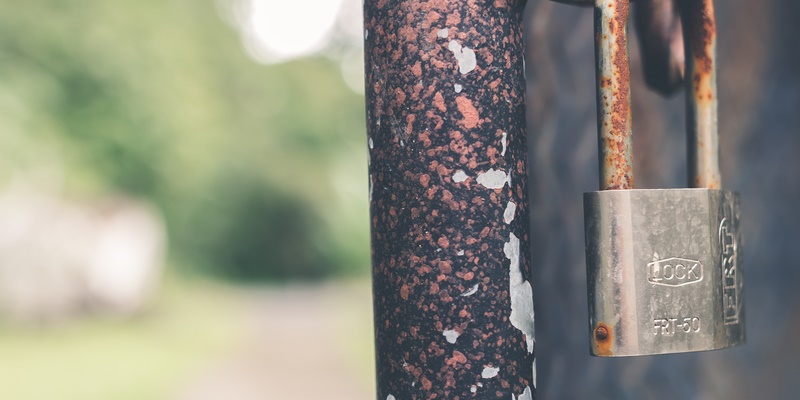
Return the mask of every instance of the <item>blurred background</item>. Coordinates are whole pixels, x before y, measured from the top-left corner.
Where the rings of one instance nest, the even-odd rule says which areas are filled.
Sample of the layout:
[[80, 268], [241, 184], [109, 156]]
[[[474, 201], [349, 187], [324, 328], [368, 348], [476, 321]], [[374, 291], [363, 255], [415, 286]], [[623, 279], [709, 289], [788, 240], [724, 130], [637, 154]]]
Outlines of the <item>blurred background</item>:
[[[118, 0], [31, 0], [4, 7], [0, 17], [0, 399], [164, 399], [197, 400], [370, 399], [374, 394], [366, 141], [364, 113], [361, 2], [357, 0]], [[742, 191], [746, 247], [748, 346], [723, 352], [617, 360], [590, 359], [584, 337], [586, 317], [582, 192], [596, 190], [596, 134], [591, 10], [531, 0], [527, 10], [527, 57], [532, 231], [537, 325], [538, 382], [541, 398], [668, 398], [793, 399], [800, 391], [800, 347], [794, 335], [800, 330], [800, 264], [793, 252], [800, 240], [800, 184], [800, 46], [800, 3], [791, 0], [717, 1], [720, 62], [720, 121], [724, 185]], [[665, 99], [645, 90], [635, 40], [632, 47], [636, 178], [639, 187], [680, 187], [686, 179], [683, 95]]]
[[366, 147], [364, 113], [361, 2], [348, 0], [275, 1], [271, 0], [174, 0], [74, 1], [34, 0], [5, 5], [0, 16], [0, 399], [287, 399], [318, 398], [314, 391], [292, 395], [310, 373], [342, 399], [370, 398], [373, 384]]

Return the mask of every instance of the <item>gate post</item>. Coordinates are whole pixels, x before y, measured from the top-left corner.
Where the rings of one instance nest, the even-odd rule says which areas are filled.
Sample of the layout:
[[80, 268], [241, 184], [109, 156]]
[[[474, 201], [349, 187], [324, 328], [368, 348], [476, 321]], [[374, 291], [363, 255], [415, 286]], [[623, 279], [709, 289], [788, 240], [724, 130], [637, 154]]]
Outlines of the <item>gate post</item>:
[[535, 398], [534, 314], [530, 269], [522, 18], [524, 0], [467, 1], [421, 0], [364, 0], [365, 33], [366, 108], [370, 162], [369, 177], [374, 312], [378, 400], [494, 398], [528, 400]]

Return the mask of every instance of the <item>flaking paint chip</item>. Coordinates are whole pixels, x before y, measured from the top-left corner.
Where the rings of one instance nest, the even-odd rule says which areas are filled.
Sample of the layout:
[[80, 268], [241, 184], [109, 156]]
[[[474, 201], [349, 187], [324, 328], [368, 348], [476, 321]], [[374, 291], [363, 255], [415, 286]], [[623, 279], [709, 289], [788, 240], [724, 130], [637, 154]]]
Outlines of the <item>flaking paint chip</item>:
[[462, 74], [466, 74], [472, 71], [476, 68], [477, 64], [476, 56], [474, 51], [468, 47], [464, 47], [455, 40], [451, 40], [449, 43], [448, 48], [454, 54], [459, 66], [459, 72]]
[[479, 286], [480, 285], [476, 283], [476, 284], [472, 286], [469, 290], [465, 292], [460, 295], [462, 297], [468, 297], [474, 294], [478, 291]]
[[531, 387], [526, 387], [522, 394], [521, 394], [517, 397], [512, 394], [512, 400], [532, 400], [532, 392], [530, 388]]
[[443, 330], [443, 335], [448, 343], [455, 344], [457, 340], [460, 335], [458, 331], [452, 330]]
[[482, 378], [487, 379], [492, 378], [498, 375], [499, 371], [499, 367], [487, 367], [489, 366], [485, 367], [484, 368], [481, 374]]
[[533, 353], [535, 341], [534, 313], [532, 287], [529, 281], [525, 280], [520, 267], [520, 242], [517, 236], [510, 232], [510, 240], [504, 246], [504, 251], [506, 258], [510, 260], [509, 275], [509, 279], [511, 303], [511, 310], [510, 321], [513, 326], [522, 332], [525, 336], [528, 352]]
[[460, 183], [465, 181], [468, 177], [468, 175], [462, 170], [457, 170], [452, 177], [453, 181], [456, 183]]
[[477, 182], [487, 188], [492, 189], [499, 189], [505, 186], [508, 180], [508, 176], [504, 171], [500, 170], [489, 169], [489, 170], [483, 173], [479, 174], [476, 180]]
[[506, 224], [510, 224], [514, 219], [515, 214], [517, 207], [515, 203], [511, 201], [509, 201], [503, 215], [504, 221]]

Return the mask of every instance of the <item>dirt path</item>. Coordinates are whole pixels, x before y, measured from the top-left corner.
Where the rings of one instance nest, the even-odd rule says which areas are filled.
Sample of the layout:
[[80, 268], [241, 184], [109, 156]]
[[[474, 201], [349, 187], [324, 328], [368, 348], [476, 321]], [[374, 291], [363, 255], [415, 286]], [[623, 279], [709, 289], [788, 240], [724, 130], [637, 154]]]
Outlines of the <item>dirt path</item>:
[[222, 360], [189, 382], [188, 387], [177, 398], [181, 400], [300, 400], [311, 399], [352, 400], [374, 398], [373, 379], [371, 305], [369, 282], [352, 283], [331, 283], [314, 286], [297, 286], [258, 290], [246, 294], [250, 308], [247, 332], [240, 347], [228, 358]]

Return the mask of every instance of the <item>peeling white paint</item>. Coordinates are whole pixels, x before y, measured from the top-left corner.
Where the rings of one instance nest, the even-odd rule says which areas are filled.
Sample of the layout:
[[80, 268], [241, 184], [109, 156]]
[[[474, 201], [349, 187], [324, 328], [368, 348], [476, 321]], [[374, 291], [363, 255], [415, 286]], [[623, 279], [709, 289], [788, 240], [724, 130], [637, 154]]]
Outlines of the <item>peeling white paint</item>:
[[400, 142], [401, 147], [404, 147], [405, 145], [404, 141], [401, 139]]
[[370, 174], [369, 185], [369, 198], [370, 202], [372, 201], [373, 191], [374, 181], [373, 183], [373, 178]]
[[372, 176], [370, 175], [368, 184], [369, 188], [369, 200], [371, 203], [372, 199], [373, 189]]
[[443, 335], [449, 343], [454, 344], [455, 344], [457, 340], [460, 335], [458, 331], [452, 330], [443, 330]]
[[487, 188], [494, 189], [500, 189], [509, 181], [508, 177], [504, 171], [500, 170], [489, 169], [489, 170], [483, 173], [479, 174], [476, 180], [477, 182]]
[[482, 378], [487, 379], [492, 378], [498, 375], [499, 371], [499, 367], [484, 367], [484, 368], [481, 374]]
[[532, 400], [532, 392], [530, 388], [531, 387], [526, 387], [522, 394], [519, 395], [519, 397], [514, 396], [514, 394], [512, 394], [512, 400]]
[[511, 201], [509, 201], [503, 215], [504, 221], [506, 224], [510, 224], [514, 219], [515, 214], [517, 207], [515, 203]]
[[526, 338], [528, 352], [532, 354], [534, 347], [534, 317], [532, 288], [530, 282], [524, 280], [519, 261], [520, 255], [520, 240], [511, 232], [509, 242], [505, 243], [504, 248], [504, 252], [506, 256], [510, 261], [510, 282], [511, 310], [510, 320], [513, 326], [523, 332]]
[[365, 40], [368, 39], [369, 33], [369, 31], [365, 29]]
[[459, 84], [454, 84], [454, 89], [455, 93], [461, 93], [462, 89], [463, 91], [463, 86]]
[[463, 256], [465, 253], [465, 251], [463, 250], [461, 250], [457, 252], [458, 257], [459, 256]]
[[459, 65], [459, 70], [461, 74], [466, 74], [474, 70], [477, 65], [475, 52], [471, 49], [466, 47], [462, 47], [457, 41], [451, 40], [449, 43], [448, 48], [454, 55]]
[[369, 138], [368, 140], [369, 148], [372, 149], [374, 148], [374, 144], [372, 138]]
[[536, 364], [536, 360], [534, 359], [532, 366], [532, 384], [535, 389], [537, 384], [537, 382], [536, 384], [537, 378], [537, 373]]
[[477, 391], [477, 387], [475, 385], [471, 385], [470, 388], [470, 392], [472, 393], [476, 393]]
[[504, 156], [506, 152], [507, 148], [507, 140], [508, 134], [507, 132], [503, 132], [501, 141], [502, 147], [501, 156]]
[[447, 38], [448, 36], [449, 30], [446, 28], [442, 29], [441, 29], [437, 32], [437, 36], [440, 38]]
[[387, 400], [396, 400], [395, 396], [394, 396], [391, 394], [389, 394], [386, 399]]
[[468, 175], [462, 170], [457, 170], [452, 177], [453, 181], [457, 183], [465, 182], [468, 177]]
[[467, 297], [472, 295], [476, 293], [479, 287], [479, 284], [476, 283], [474, 286], [467, 291], [461, 294], [460, 296], [463, 297]]

